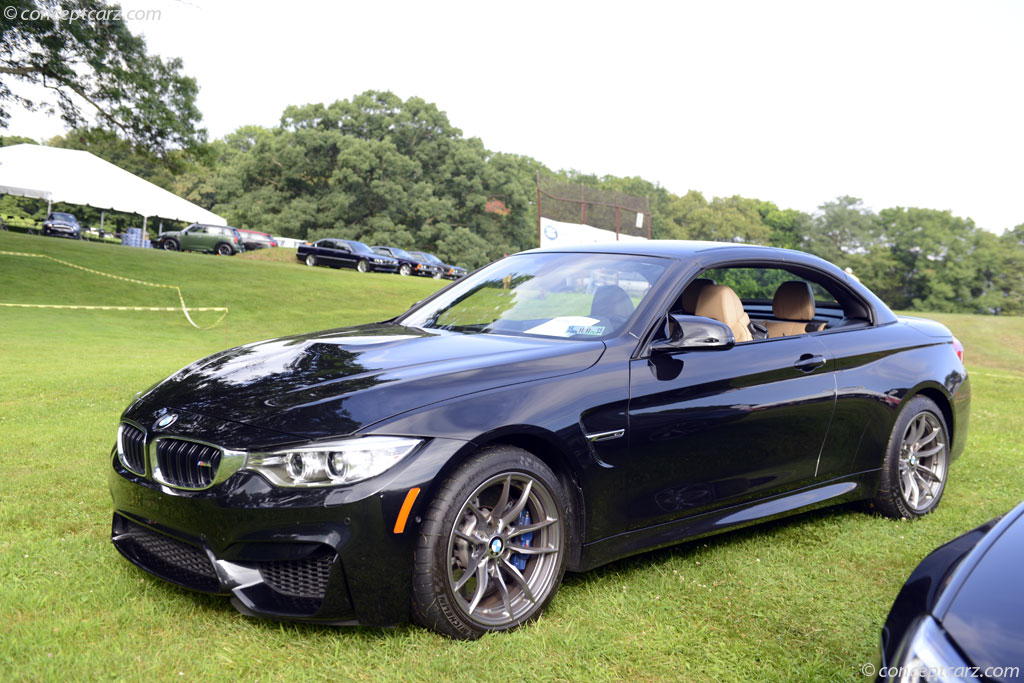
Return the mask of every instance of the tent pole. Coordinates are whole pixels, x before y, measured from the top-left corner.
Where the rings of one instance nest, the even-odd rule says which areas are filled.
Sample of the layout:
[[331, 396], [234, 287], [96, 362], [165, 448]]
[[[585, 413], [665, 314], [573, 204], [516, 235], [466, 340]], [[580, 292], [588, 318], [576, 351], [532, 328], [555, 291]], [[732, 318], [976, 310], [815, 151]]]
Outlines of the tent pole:
[[48, 215], [53, 212], [52, 211], [52, 200], [48, 197], [47, 202], [48, 200], [48, 206], [47, 213]]
[[105, 212], [101, 210], [101, 215], [100, 230], [102, 231], [103, 229]]

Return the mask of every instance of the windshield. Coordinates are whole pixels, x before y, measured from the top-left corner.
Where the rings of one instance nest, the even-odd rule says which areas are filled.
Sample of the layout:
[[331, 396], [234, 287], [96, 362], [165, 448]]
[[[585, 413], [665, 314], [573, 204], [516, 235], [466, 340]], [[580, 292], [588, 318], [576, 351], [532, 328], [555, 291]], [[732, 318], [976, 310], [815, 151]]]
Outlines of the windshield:
[[358, 253], [362, 253], [375, 254], [368, 246], [361, 242], [353, 240], [345, 240], [344, 242], [350, 246], [354, 252]]
[[453, 331], [584, 339], [608, 338], [620, 332], [671, 262], [663, 258], [628, 255], [576, 253], [525, 253], [496, 262], [445, 290], [440, 296], [398, 320], [400, 324], [413, 327], [445, 329]]
[[443, 265], [443, 262], [438, 259], [437, 257], [427, 253], [421, 252], [410, 252], [413, 256], [418, 258], [428, 263], [435, 265]]

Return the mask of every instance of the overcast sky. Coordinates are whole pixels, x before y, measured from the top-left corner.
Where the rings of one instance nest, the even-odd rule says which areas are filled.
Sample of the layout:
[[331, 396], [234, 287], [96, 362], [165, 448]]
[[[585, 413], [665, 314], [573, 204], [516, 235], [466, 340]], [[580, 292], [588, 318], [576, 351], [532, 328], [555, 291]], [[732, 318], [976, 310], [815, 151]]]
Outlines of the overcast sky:
[[[1024, 222], [1024, 2], [597, 2], [271, 2], [229, 3], [210, 0], [126, 0], [124, 8], [159, 10], [160, 18], [130, 22], [132, 30], [145, 35], [152, 53], [179, 58], [201, 87], [198, 103], [212, 138], [247, 124], [275, 126], [285, 105], [342, 100], [368, 89], [391, 90], [404, 99], [415, 95], [437, 104], [466, 135], [480, 137], [489, 149], [533, 156], [554, 169], [571, 168], [600, 175], [641, 176], [680, 194], [695, 188], [707, 197], [740, 194], [807, 211], [840, 194], [859, 196], [874, 210], [898, 205], [948, 209], [996, 232]], [[62, 132], [59, 120], [15, 112], [9, 133], [41, 138]]]

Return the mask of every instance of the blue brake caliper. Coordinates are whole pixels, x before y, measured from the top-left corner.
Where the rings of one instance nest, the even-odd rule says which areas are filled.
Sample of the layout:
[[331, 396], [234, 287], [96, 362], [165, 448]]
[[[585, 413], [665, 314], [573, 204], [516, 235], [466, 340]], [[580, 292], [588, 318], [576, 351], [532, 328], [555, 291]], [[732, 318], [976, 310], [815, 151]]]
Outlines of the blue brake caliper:
[[[513, 553], [510, 557], [510, 562], [520, 571], [524, 571], [526, 567], [528, 557], [520, 553]], [[532, 522], [528, 510], [523, 510], [517, 519], [516, 524], [517, 528], [528, 525]], [[530, 547], [533, 539], [533, 531], [522, 534], [518, 538], [518, 545], [525, 547]]]

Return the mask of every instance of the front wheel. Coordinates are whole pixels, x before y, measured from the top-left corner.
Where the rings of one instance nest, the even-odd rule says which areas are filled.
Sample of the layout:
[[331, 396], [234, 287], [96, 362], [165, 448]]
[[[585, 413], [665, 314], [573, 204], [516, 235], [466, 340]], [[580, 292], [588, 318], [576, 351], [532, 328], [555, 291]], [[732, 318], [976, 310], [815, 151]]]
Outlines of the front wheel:
[[160, 244], [164, 250], [177, 251], [180, 249], [179, 245], [177, 241], [173, 239], [166, 239]]
[[923, 396], [916, 396], [909, 401], [898, 417], [892, 431], [883, 463], [878, 493], [872, 503], [877, 510], [888, 517], [912, 519], [925, 515], [935, 509], [943, 494], [948, 472], [950, 451], [948, 429], [942, 412], [932, 400]]
[[399, 269], [399, 273], [403, 276], [407, 276], [411, 274], [412, 270], [411, 266], [407, 264], [402, 264]]
[[357, 264], [356, 268], [358, 272], [363, 273], [369, 272], [370, 269], [369, 264], [366, 260], [360, 260]]
[[569, 539], [564, 512], [570, 508], [556, 476], [546, 465], [530, 453], [508, 445], [486, 449], [458, 469], [444, 485], [425, 515], [414, 556], [412, 604], [415, 621], [452, 638], [475, 639], [487, 632], [511, 630], [537, 617], [552, 599], [563, 576]]
[[312, 254], [308, 254], [305, 260], [305, 264], [310, 267], [314, 267], [317, 265], [317, 261], [316, 256]]

